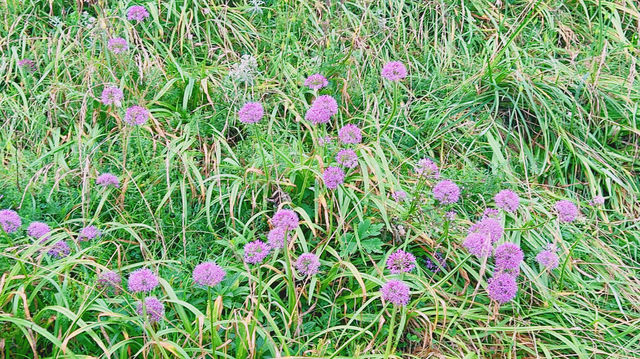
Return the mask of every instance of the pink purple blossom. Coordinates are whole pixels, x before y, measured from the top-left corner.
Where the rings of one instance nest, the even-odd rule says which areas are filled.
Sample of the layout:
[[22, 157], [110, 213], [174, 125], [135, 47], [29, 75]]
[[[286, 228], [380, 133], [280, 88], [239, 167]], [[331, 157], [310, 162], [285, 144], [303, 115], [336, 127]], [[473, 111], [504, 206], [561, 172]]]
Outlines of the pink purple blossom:
[[327, 188], [331, 189], [335, 189], [344, 182], [345, 177], [345, 173], [342, 169], [338, 167], [330, 166], [323, 172], [323, 180]]
[[149, 13], [148, 12], [144, 6], [136, 5], [128, 8], [127, 13], [127, 19], [130, 21], [137, 21], [139, 22], [144, 20], [149, 17]]
[[493, 249], [492, 242], [486, 234], [478, 233], [469, 233], [462, 245], [473, 255], [479, 258], [487, 257], [491, 254]]
[[489, 279], [487, 288], [488, 294], [491, 299], [496, 301], [501, 304], [503, 304], [511, 300], [516, 297], [517, 291], [517, 285], [516, 280], [514, 276], [508, 273], [501, 272], [496, 274], [495, 274], [493, 278]]
[[340, 128], [338, 132], [338, 136], [340, 140], [343, 144], [358, 144], [362, 142], [362, 132], [358, 126], [352, 124], [348, 124]]
[[238, 112], [238, 116], [241, 122], [245, 123], [250, 124], [256, 123], [260, 121], [264, 115], [264, 108], [260, 102], [246, 102]]
[[261, 241], [257, 240], [252, 242], [247, 243], [244, 247], [244, 261], [249, 264], [256, 264], [260, 263], [269, 255], [270, 249], [268, 245]]
[[159, 322], [164, 317], [165, 309], [163, 303], [155, 297], [151, 296], [144, 299], [144, 305], [142, 301], [138, 301], [136, 311], [138, 315], [142, 316], [146, 313], [147, 318], [151, 324], [152, 323]]
[[559, 258], [556, 252], [556, 248], [553, 244], [549, 244], [546, 249], [539, 252], [535, 258], [538, 263], [543, 266], [551, 270], [556, 268], [559, 264]]
[[519, 206], [519, 199], [518, 195], [514, 192], [510, 190], [502, 190], [496, 194], [494, 198], [497, 206], [502, 209], [508, 212], [515, 212]]
[[419, 160], [414, 170], [417, 175], [421, 177], [438, 179], [440, 175], [439, 169], [437, 165], [431, 160], [426, 158], [422, 158], [424, 159]]
[[392, 61], [385, 64], [382, 69], [381, 73], [382, 77], [386, 78], [387, 80], [394, 81], [398, 81], [405, 78], [407, 75], [407, 70], [403, 63], [398, 61]]
[[225, 270], [214, 262], [204, 262], [199, 264], [194, 268], [193, 273], [193, 279], [198, 285], [206, 287], [212, 287], [220, 283], [225, 278], [226, 274]]
[[123, 38], [119, 37], [118, 37], [108, 40], [107, 47], [109, 50], [115, 54], [119, 54], [124, 52], [128, 50], [128, 45], [127, 41]]
[[433, 191], [434, 198], [435, 198], [442, 204], [449, 204], [456, 203], [459, 199], [460, 194], [460, 190], [458, 186], [453, 182], [449, 180], [444, 180], [439, 182], [434, 186]]
[[443, 256], [442, 253], [436, 251], [434, 254], [434, 260], [427, 258], [425, 262], [426, 262], [426, 268], [435, 273], [439, 272], [441, 269], [446, 268], [446, 260]]
[[319, 270], [320, 264], [319, 258], [315, 254], [311, 253], [304, 253], [299, 256], [294, 265], [299, 273], [303, 275], [310, 276], [317, 274]]
[[96, 226], [90, 225], [81, 229], [81, 230], [78, 236], [78, 240], [81, 241], [87, 241], [92, 240], [101, 236], [101, 232], [100, 231]]
[[393, 274], [398, 274], [406, 272], [409, 272], [415, 268], [416, 260], [414, 256], [410, 253], [406, 252], [402, 250], [398, 250], [389, 256], [386, 262], [386, 266], [389, 271]]
[[17, 62], [17, 65], [27, 70], [27, 71], [34, 72], [36, 71], [36, 64], [33, 60], [29, 59], [22, 59]]
[[391, 197], [392, 195], [393, 200], [397, 202], [401, 202], [407, 200], [408, 196], [408, 195], [405, 191], [401, 190], [398, 190], [393, 192], [392, 193]]
[[322, 75], [318, 73], [308, 76], [304, 82], [305, 86], [306, 86], [313, 90], [318, 90], [324, 87], [328, 86], [328, 80]]
[[338, 163], [347, 168], [352, 168], [350, 169], [357, 167], [358, 163], [358, 157], [354, 150], [350, 149], [343, 149], [338, 152], [335, 158]]
[[112, 186], [118, 188], [119, 188], [120, 184], [118, 177], [110, 173], [103, 173], [98, 176], [95, 183], [103, 187], [107, 187]]
[[0, 210], [0, 225], [6, 233], [12, 233], [16, 231], [22, 224], [21, 219], [17, 212], [8, 209]]
[[115, 86], [106, 86], [103, 90], [101, 94], [101, 101], [105, 106], [113, 105], [117, 107], [120, 107], [124, 97], [123, 92], [121, 89]]
[[456, 216], [457, 216], [457, 212], [455, 211], [447, 211], [444, 216], [448, 221], [452, 221], [455, 220]]
[[131, 292], [136, 293], [145, 292], [149, 292], [156, 288], [159, 284], [159, 280], [157, 276], [149, 269], [145, 268], [141, 268], [131, 273], [128, 280], [128, 287]]
[[150, 116], [150, 112], [145, 107], [134, 105], [127, 109], [125, 114], [124, 121], [131, 125], [140, 126], [147, 122]]
[[555, 203], [555, 210], [557, 211], [560, 221], [567, 223], [574, 221], [577, 217], [579, 212], [575, 204], [570, 201], [566, 200], [561, 200]]
[[67, 242], [63, 240], [55, 243], [47, 252], [49, 255], [55, 258], [61, 258], [65, 257], [69, 255], [71, 250]]
[[283, 227], [275, 227], [269, 231], [267, 235], [268, 243], [269, 247], [273, 249], [280, 249], [284, 247], [285, 243], [285, 235], [288, 243], [291, 238], [291, 236], [287, 234], [287, 229]]
[[122, 287], [122, 283], [121, 276], [117, 272], [111, 271], [106, 271], [101, 273], [98, 277], [97, 284], [98, 289], [105, 289], [109, 290], [110, 289], [115, 293], [119, 293]]
[[491, 217], [487, 217], [476, 223], [471, 226], [468, 233], [478, 233], [483, 234], [489, 237], [492, 243], [497, 242], [502, 236], [504, 232], [504, 229], [500, 221]]
[[500, 245], [496, 248], [494, 256], [496, 269], [498, 271], [514, 271], [518, 273], [520, 264], [523, 261], [524, 257], [523, 251], [521, 249], [517, 244], [507, 242]]
[[324, 146], [330, 144], [332, 141], [333, 140], [331, 136], [324, 136], [318, 138], [318, 145], [320, 146]]
[[27, 229], [27, 233], [28, 235], [37, 239], [41, 239], [43, 241], [49, 238], [49, 234], [51, 230], [49, 226], [45, 223], [36, 221], [31, 223], [30, 224]]
[[483, 213], [482, 217], [483, 219], [488, 218], [492, 218], [498, 220], [502, 217], [500, 217], [500, 212], [496, 209], [491, 208], [487, 208]]
[[395, 305], [402, 306], [409, 304], [410, 297], [409, 288], [407, 284], [402, 281], [398, 280], [390, 280], [384, 284], [381, 289], [382, 298], [386, 301], [388, 301]]
[[319, 124], [329, 122], [330, 118], [338, 112], [338, 106], [336, 100], [332, 96], [328, 95], [323, 95], [316, 98], [313, 102], [310, 108], [306, 111], [305, 119], [309, 121], [313, 124]]
[[599, 206], [604, 205], [605, 201], [605, 199], [604, 197], [600, 195], [595, 195], [590, 203], [593, 206]]
[[299, 225], [299, 218], [296, 212], [290, 209], [279, 209], [274, 215], [271, 221], [274, 227], [278, 227], [283, 228], [287, 230], [291, 230], [297, 228]]

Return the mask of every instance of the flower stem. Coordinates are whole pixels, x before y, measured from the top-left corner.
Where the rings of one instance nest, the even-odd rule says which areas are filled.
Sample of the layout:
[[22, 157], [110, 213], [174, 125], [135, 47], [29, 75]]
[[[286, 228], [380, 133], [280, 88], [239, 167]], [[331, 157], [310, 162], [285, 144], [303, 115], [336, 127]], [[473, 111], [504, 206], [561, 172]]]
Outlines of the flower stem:
[[392, 345], [393, 339], [393, 335], [395, 323], [395, 319], [397, 310], [397, 306], [393, 304], [393, 310], [392, 312], [390, 325], [388, 331], [388, 336], [384, 359], [388, 358], [393, 348]]

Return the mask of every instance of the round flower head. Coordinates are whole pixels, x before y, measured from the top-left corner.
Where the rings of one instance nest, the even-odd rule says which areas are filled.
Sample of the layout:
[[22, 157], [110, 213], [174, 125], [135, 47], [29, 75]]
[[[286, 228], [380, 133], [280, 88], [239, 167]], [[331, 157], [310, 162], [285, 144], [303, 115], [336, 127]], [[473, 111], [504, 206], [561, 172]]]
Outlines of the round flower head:
[[473, 255], [479, 258], [487, 257], [491, 254], [493, 249], [491, 241], [487, 235], [479, 233], [469, 233], [462, 245]]
[[478, 233], [483, 234], [489, 237], [492, 243], [497, 242], [502, 236], [504, 232], [504, 229], [501, 223], [496, 218], [487, 217], [476, 223], [469, 228], [469, 233]]
[[282, 227], [275, 227], [267, 233], [268, 243], [269, 247], [273, 249], [278, 249], [282, 248], [285, 244], [285, 234], [287, 238], [287, 242], [292, 238], [287, 233], [286, 228]]
[[566, 200], [561, 200], [555, 203], [555, 209], [558, 213], [558, 218], [559, 216], [560, 221], [567, 223], [574, 221], [577, 217], [579, 212], [575, 204], [570, 201]]
[[460, 194], [460, 190], [458, 186], [453, 182], [449, 180], [443, 180], [436, 184], [433, 189], [433, 193], [434, 197], [442, 204], [449, 204], [456, 203], [459, 199]]
[[487, 208], [483, 213], [482, 218], [484, 219], [488, 218], [492, 218], [498, 220], [502, 217], [500, 217], [500, 212], [496, 209], [491, 208]]
[[418, 176], [422, 177], [438, 179], [440, 175], [439, 169], [437, 165], [431, 160], [426, 158], [422, 158], [424, 159], [419, 160], [414, 170]]
[[510, 190], [502, 190], [496, 194], [494, 198], [497, 206], [502, 209], [506, 211], [511, 213], [516, 211], [519, 205], [519, 199], [518, 195], [514, 192]]
[[125, 114], [124, 121], [131, 125], [134, 125], [138, 126], [142, 125], [147, 122], [150, 116], [150, 112], [145, 108], [141, 106], [136, 105], [128, 108]]
[[604, 205], [605, 201], [605, 199], [604, 197], [600, 195], [595, 195], [590, 203], [593, 206], [599, 206]]
[[123, 97], [123, 91], [119, 88], [115, 86], [106, 86], [103, 90], [101, 96], [101, 102], [105, 105], [110, 106], [108, 105], [113, 105], [120, 108]]
[[386, 78], [387, 80], [394, 81], [398, 81], [405, 78], [407, 75], [407, 70], [403, 63], [396, 61], [392, 61], [385, 64], [382, 69], [381, 73], [382, 77]]
[[107, 47], [109, 50], [115, 54], [125, 53], [128, 49], [128, 45], [127, 41], [123, 38], [117, 37], [118, 38], [113, 38], [109, 40], [108, 39]]
[[387, 269], [393, 274], [398, 274], [406, 272], [409, 272], [415, 268], [416, 258], [410, 253], [406, 252], [402, 250], [398, 250], [390, 255], [387, 260], [386, 265]]
[[80, 241], [87, 241], [92, 240], [101, 236], [101, 234], [100, 230], [96, 227], [92, 225], [91, 225], [84, 227], [80, 232], [77, 239]]
[[399, 191], [394, 191], [391, 196], [392, 196], [393, 200], [397, 202], [401, 202], [407, 200], [408, 196], [408, 195], [405, 191], [401, 190], [397, 190]]
[[27, 233], [28, 235], [37, 239], [41, 239], [43, 241], [49, 238], [50, 228], [46, 223], [40, 222], [31, 222], [27, 229]]
[[48, 252], [46, 253], [55, 258], [61, 258], [65, 257], [69, 255], [71, 250], [67, 242], [65, 241], [60, 241], [56, 243], [47, 251]]
[[141, 268], [131, 273], [128, 280], [128, 287], [131, 292], [135, 293], [146, 292], [150, 292], [159, 285], [159, 281], [157, 276], [149, 269], [145, 268]]
[[407, 284], [402, 281], [398, 280], [390, 280], [382, 286], [381, 291], [383, 299], [390, 302], [395, 305], [399, 306], [408, 304], [410, 299], [409, 288]]
[[340, 140], [343, 144], [358, 144], [362, 142], [362, 133], [358, 126], [352, 124], [348, 124], [340, 128], [338, 132], [338, 136]]
[[0, 225], [6, 233], [12, 233], [16, 231], [22, 224], [21, 219], [15, 211], [7, 209], [2, 209], [4, 210], [0, 210]]
[[310, 108], [306, 111], [305, 119], [309, 121], [313, 124], [319, 124], [329, 122], [330, 118], [337, 113], [338, 109], [337, 103], [335, 99], [329, 95], [323, 95], [316, 98], [313, 102]]
[[345, 173], [341, 168], [332, 166], [325, 169], [323, 175], [323, 179], [325, 184], [327, 188], [332, 189], [336, 189], [339, 185], [343, 183], [345, 178]]
[[489, 279], [488, 284], [488, 294], [491, 299], [496, 301], [502, 304], [507, 302], [515, 298], [517, 291], [517, 285], [515, 277], [508, 273], [503, 272], [495, 274], [493, 278]]
[[559, 264], [559, 258], [556, 252], [555, 246], [549, 245], [546, 249], [539, 252], [535, 259], [541, 265], [551, 270], [556, 268]]
[[194, 268], [193, 273], [193, 279], [198, 285], [206, 287], [212, 287], [218, 284], [225, 278], [226, 274], [225, 270], [214, 262], [204, 262], [199, 264]]
[[320, 262], [318, 258], [315, 254], [311, 253], [302, 253], [298, 258], [295, 263], [295, 268], [296, 266], [297, 271], [303, 275], [310, 276], [317, 274], [320, 266]]
[[444, 216], [448, 221], [452, 221], [455, 220], [457, 213], [456, 211], [447, 211]]
[[356, 153], [351, 149], [344, 149], [340, 151], [339, 151], [336, 156], [335, 158], [338, 163], [347, 168], [353, 168], [357, 167], [358, 163], [358, 157]]
[[238, 115], [241, 122], [249, 124], [256, 123], [260, 121], [264, 115], [264, 110], [262, 104], [259, 102], [248, 102], [243, 105], [243, 107], [238, 111]]
[[268, 245], [261, 241], [257, 240], [252, 242], [247, 243], [244, 247], [244, 261], [249, 264], [256, 264], [260, 263], [269, 255], [270, 249]]
[[137, 314], [141, 316], [146, 313], [147, 318], [149, 322], [154, 323], [159, 321], [163, 318], [165, 310], [163, 303], [155, 297], [151, 296], [144, 299], [144, 305], [142, 301], [138, 301], [136, 310]]
[[106, 188], [107, 187], [112, 186], [118, 188], [119, 188], [120, 183], [118, 178], [114, 175], [110, 173], [103, 173], [97, 177], [96, 182], [99, 185]]
[[517, 244], [507, 242], [500, 245], [496, 248], [494, 256], [495, 256], [495, 263], [497, 271], [519, 271], [519, 267], [524, 258], [523, 252]]
[[322, 75], [318, 73], [317, 74], [309, 75], [311, 76], [307, 77], [304, 83], [305, 85], [306, 86], [313, 90], [318, 90], [324, 87], [328, 86], [328, 80]]
[[283, 228], [287, 230], [291, 230], [297, 228], [299, 225], [299, 218], [296, 212], [290, 209], [279, 209], [274, 215], [271, 221], [274, 227], [278, 227]]
[[111, 271], [107, 271], [101, 273], [98, 277], [97, 284], [98, 289], [112, 290], [115, 294], [121, 291], [122, 285], [122, 281], [120, 276], [117, 272]]
[[137, 21], [139, 22], [144, 20], [149, 17], [149, 13], [144, 6], [135, 5], [137, 6], [132, 6], [128, 8], [127, 13], [127, 19], [130, 21]]

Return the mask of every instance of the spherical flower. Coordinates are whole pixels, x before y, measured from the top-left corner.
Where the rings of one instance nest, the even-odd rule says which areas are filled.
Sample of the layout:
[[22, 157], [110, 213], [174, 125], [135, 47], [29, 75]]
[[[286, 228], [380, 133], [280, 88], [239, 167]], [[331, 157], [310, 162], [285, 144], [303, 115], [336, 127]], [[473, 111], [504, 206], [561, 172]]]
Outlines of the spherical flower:
[[120, 183], [118, 178], [114, 175], [110, 173], [103, 173], [98, 176], [95, 183], [105, 188], [111, 186], [118, 188], [119, 188]]
[[482, 217], [483, 219], [490, 218], [498, 220], [502, 217], [500, 217], [500, 212], [496, 209], [491, 208], [487, 208], [483, 213]]
[[310, 276], [317, 274], [319, 270], [320, 264], [319, 258], [315, 254], [311, 253], [304, 253], [299, 256], [294, 265], [299, 273], [303, 275]]
[[105, 106], [113, 105], [120, 108], [123, 98], [123, 91], [119, 88], [115, 86], [106, 86], [103, 90], [101, 96], [101, 101]]
[[193, 273], [193, 280], [199, 285], [205, 287], [212, 287], [218, 284], [225, 278], [226, 274], [225, 270], [214, 262], [204, 262], [199, 264], [194, 268]]
[[136, 105], [128, 108], [125, 114], [124, 121], [131, 125], [135, 125], [138, 126], [142, 125], [147, 122], [150, 116], [150, 111], [145, 108], [141, 106]]
[[358, 126], [352, 124], [348, 124], [340, 128], [338, 132], [338, 136], [340, 140], [343, 144], [358, 144], [362, 142], [362, 132]]
[[150, 292], [154, 289], [159, 285], [159, 280], [157, 276], [149, 269], [145, 268], [141, 268], [131, 273], [128, 280], [128, 287], [131, 292], [135, 293], [146, 292]]
[[139, 22], [144, 20], [149, 17], [149, 13], [148, 12], [144, 6], [136, 5], [137, 6], [132, 6], [128, 8], [127, 13], [127, 19], [130, 21], [137, 21]]
[[517, 291], [517, 285], [515, 277], [508, 273], [502, 272], [494, 275], [494, 277], [488, 280], [488, 294], [491, 299], [496, 301], [502, 304], [507, 302], [511, 300], [516, 297]]
[[358, 163], [358, 157], [354, 150], [350, 149], [344, 149], [340, 151], [339, 151], [336, 156], [335, 158], [338, 163], [347, 168], [353, 168], [357, 167]]
[[456, 203], [459, 199], [460, 194], [460, 190], [458, 186], [453, 182], [449, 180], [443, 180], [436, 184], [433, 189], [433, 193], [434, 197], [442, 204], [449, 204]]
[[77, 239], [80, 241], [87, 241], [92, 240], [101, 236], [101, 234], [100, 230], [96, 227], [92, 225], [91, 225], [84, 227], [80, 232]]
[[343, 170], [339, 167], [329, 166], [323, 173], [323, 179], [325, 184], [327, 188], [332, 189], [336, 189], [339, 185], [343, 183], [345, 178], [345, 174]]
[[476, 223], [469, 228], [469, 233], [478, 233], [483, 234], [489, 237], [492, 243], [497, 242], [502, 236], [504, 232], [504, 229], [500, 221], [494, 218], [487, 217]]
[[518, 195], [514, 192], [510, 190], [502, 190], [496, 194], [494, 198], [497, 206], [502, 209], [508, 212], [515, 212], [519, 205], [519, 199]]
[[306, 111], [305, 119], [309, 121], [313, 124], [319, 124], [328, 122], [332, 116], [336, 114], [338, 110], [338, 106], [336, 100], [332, 96], [328, 95], [323, 95], [316, 98], [313, 102], [310, 108]]
[[305, 85], [306, 86], [313, 90], [318, 90], [324, 87], [328, 86], [328, 80], [322, 75], [318, 73], [317, 74], [309, 75], [311, 76], [307, 77], [304, 83]]
[[593, 206], [599, 206], [604, 205], [605, 201], [605, 199], [604, 197], [600, 195], [595, 195], [590, 203]]
[[524, 258], [524, 254], [520, 247], [516, 244], [507, 242], [502, 244], [497, 247], [494, 254], [496, 270], [499, 271], [519, 271], [519, 267]]
[[387, 80], [394, 81], [398, 81], [405, 78], [407, 75], [407, 70], [403, 63], [398, 61], [392, 61], [385, 64], [382, 69], [381, 73], [382, 77], [386, 78]]
[[408, 195], [405, 191], [401, 190], [397, 190], [399, 191], [393, 191], [391, 195], [394, 201], [399, 202], [401, 202], [407, 200], [408, 196]]
[[238, 115], [241, 122], [249, 124], [256, 123], [260, 121], [264, 115], [264, 110], [262, 104], [259, 102], [246, 102], [238, 112]]
[[128, 49], [128, 45], [127, 41], [123, 38], [119, 37], [118, 37], [108, 40], [107, 47], [109, 50], [115, 54], [119, 54], [127, 51]]
[[51, 230], [49, 226], [45, 223], [41, 222], [31, 222], [27, 229], [27, 233], [28, 235], [37, 239], [46, 240], [50, 236], [48, 236]]
[[556, 252], [556, 249], [554, 245], [548, 245], [547, 249], [543, 250], [537, 254], [536, 258], [535, 258], [538, 263], [544, 267], [548, 268], [550, 270], [555, 269], [559, 264], [559, 258]]
[[249, 264], [256, 264], [260, 263], [269, 255], [270, 249], [268, 245], [261, 241], [257, 240], [252, 242], [247, 243], [244, 247], [244, 261]]
[[100, 289], [111, 290], [115, 293], [119, 293], [122, 287], [122, 283], [121, 276], [117, 272], [111, 271], [107, 271], [101, 273], [98, 277], [97, 283], [97, 287]]
[[152, 323], [159, 322], [163, 318], [165, 311], [163, 303], [155, 297], [151, 296], [144, 299], [144, 305], [142, 301], [138, 301], [136, 311], [138, 315], [142, 316], [146, 313], [147, 318], [151, 324]]
[[398, 250], [389, 256], [386, 262], [386, 266], [389, 271], [393, 274], [398, 274], [406, 272], [409, 272], [415, 268], [416, 260], [414, 256], [410, 253], [406, 252], [402, 250]]
[[287, 234], [287, 230], [283, 227], [275, 227], [267, 233], [268, 244], [270, 248], [275, 249], [280, 249], [284, 247], [285, 243], [285, 235], [287, 239], [286, 242], [290, 242], [291, 236]]
[[65, 257], [69, 255], [71, 250], [67, 242], [65, 241], [57, 241], [46, 253], [55, 258], [61, 258]]
[[479, 233], [469, 233], [462, 245], [473, 255], [480, 258], [488, 257], [492, 252], [493, 248], [492, 243], [490, 239], [487, 235]]
[[2, 209], [4, 210], [0, 210], [0, 225], [6, 233], [12, 233], [16, 231], [22, 224], [20, 216], [15, 211], [7, 209]]
[[410, 298], [409, 288], [407, 284], [402, 281], [398, 280], [390, 280], [382, 286], [381, 290], [382, 298], [386, 301], [388, 301], [395, 305], [401, 306], [402, 305], [408, 305]]
[[307, 111], [305, 115], [305, 119], [315, 125], [329, 122], [331, 115], [325, 110], [320, 108], [312, 107], [307, 110]]
[[431, 160], [426, 158], [422, 158], [424, 159], [419, 160], [414, 170], [417, 175], [421, 177], [438, 179], [440, 176], [439, 167]]
[[283, 228], [287, 230], [291, 230], [297, 228], [299, 225], [299, 218], [296, 212], [290, 209], [279, 209], [274, 215], [271, 221], [274, 227], [278, 227]]
[[574, 221], [577, 217], [579, 212], [575, 204], [570, 201], [566, 200], [561, 200], [555, 203], [555, 209], [558, 213], [558, 218], [559, 216], [560, 221], [567, 223]]

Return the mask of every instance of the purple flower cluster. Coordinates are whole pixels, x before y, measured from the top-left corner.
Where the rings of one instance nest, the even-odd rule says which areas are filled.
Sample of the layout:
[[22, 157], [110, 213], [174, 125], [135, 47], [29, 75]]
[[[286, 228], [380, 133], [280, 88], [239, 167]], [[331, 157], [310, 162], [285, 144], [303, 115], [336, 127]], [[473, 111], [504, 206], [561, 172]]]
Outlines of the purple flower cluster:
[[432, 259], [428, 258], [425, 260], [427, 269], [435, 273], [438, 273], [442, 268], [446, 268], [446, 260], [443, 256], [442, 253], [436, 251], [433, 256], [435, 260], [435, 263]]
[[483, 213], [482, 217], [483, 219], [490, 218], [497, 220], [500, 220], [501, 216], [500, 217], [500, 212], [496, 209], [491, 208], [487, 208]]
[[447, 211], [444, 216], [446, 220], [451, 221], [455, 220], [456, 216], [457, 216], [457, 212], [455, 211]]
[[338, 134], [340, 141], [344, 144], [358, 144], [362, 142], [362, 132], [358, 126], [351, 124], [347, 124], [339, 129]]
[[112, 186], [116, 188], [119, 188], [120, 183], [118, 178], [114, 175], [110, 173], [103, 173], [98, 176], [96, 180], [96, 184], [106, 188], [107, 187]]
[[324, 136], [318, 138], [318, 145], [320, 146], [324, 146], [332, 143], [332, 139], [333, 140], [331, 136]]
[[36, 65], [36, 64], [33, 60], [29, 59], [22, 59], [17, 62], [17, 64], [18, 66], [23, 68], [30, 72], [35, 72], [37, 68]]
[[604, 205], [605, 201], [605, 199], [604, 197], [600, 195], [595, 195], [590, 203], [593, 206], [600, 206]]
[[15, 211], [7, 209], [2, 209], [4, 210], [0, 210], [0, 225], [6, 233], [12, 233], [16, 231], [22, 224], [21, 218]]
[[496, 271], [500, 272], [505, 271], [512, 273], [518, 273], [520, 264], [523, 261], [524, 257], [523, 251], [521, 249], [517, 244], [507, 242], [500, 245], [496, 248], [494, 256], [495, 261]]
[[145, 108], [141, 106], [136, 105], [129, 107], [126, 111], [124, 119], [125, 122], [131, 125], [138, 126], [142, 125], [146, 123], [150, 116], [150, 112]]
[[556, 252], [556, 248], [553, 244], [549, 244], [546, 249], [539, 252], [535, 258], [538, 263], [543, 266], [551, 270], [555, 269], [559, 264], [559, 258]]
[[244, 123], [251, 124], [256, 123], [260, 121], [264, 115], [264, 108], [260, 102], [246, 102], [243, 106], [238, 112], [238, 116], [240, 121]]
[[464, 242], [463, 241], [463, 246], [473, 255], [479, 258], [489, 257], [492, 253], [493, 249], [492, 243], [489, 237], [485, 234], [472, 232], [468, 234]]
[[488, 294], [491, 299], [496, 301], [501, 304], [503, 304], [511, 300], [516, 297], [517, 291], [517, 285], [515, 276], [508, 273], [502, 272], [497, 272], [488, 282], [488, 289], [487, 287]]
[[270, 247], [262, 241], [257, 240], [252, 242], [247, 243], [244, 247], [244, 261], [249, 264], [257, 264], [262, 262], [268, 255], [270, 251]]
[[294, 265], [299, 273], [306, 276], [311, 276], [317, 274], [319, 270], [320, 264], [319, 258], [315, 254], [311, 253], [304, 253], [299, 256]]
[[163, 318], [165, 310], [163, 303], [155, 297], [151, 296], [144, 299], [144, 304], [141, 300], [137, 302], [137, 307], [136, 311], [138, 315], [143, 316], [146, 312], [146, 316], [150, 323], [158, 322]]
[[128, 287], [131, 292], [135, 293], [146, 292], [150, 292], [154, 289], [159, 285], [159, 280], [157, 276], [149, 269], [145, 268], [141, 268], [131, 273], [128, 280]]
[[299, 218], [296, 212], [290, 209], [279, 209], [274, 215], [271, 221], [274, 227], [278, 227], [283, 228], [287, 230], [291, 230], [297, 228], [299, 225]]
[[397, 190], [397, 191], [392, 192], [391, 197], [392, 195], [393, 200], [397, 202], [401, 202], [407, 200], [408, 196], [408, 195], [405, 191], [401, 190]]
[[97, 285], [98, 289], [104, 289], [108, 290], [111, 289], [115, 293], [121, 292], [122, 284], [122, 280], [120, 276], [117, 272], [111, 271], [107, 271], [102, 273], [98, 276]]
[[469, 233], [479, 233], [488, 236], [493, 244], [497, 242], [502, 236], [504, 232], [504, 229], [501, 223], [496, 218], [487, 217], [476, 223], [469, 228]]
[[30, 224], [27, 229], [27, 234], [30, 236], [40, 240], [43, 241], [47, 240], [49, 238], [49, 234], [51, 230], [49, 226], [45, 223], [36, 221], [31, 223]]
[[55, 258], [62, 258], [67, 256], [70, 254], [71, 250], [67, 242], [65, 241], [57, 241], [46, 253]]
[[570, 201], [566, 200], [561, 200], [555, 203], [555, 209], [558, 213], [558, 218], [559, 216], [560, 221], [567, 223], [574, 221], [577, 217], [579, 213], [578, 209], [575, 204]]
[[404, 79], [407, 75], [407, 70], [403, 63], [398, 61], [392, 61], [385, 64], [382, 69], [381, 73], [382, 77], [386, 78], [387, 80], [394, 81], [398, 81]]
[[350, 149], [343, 149], [338, 152], [335, 158], [338, 163], [343, 166], [351, 169], [357, 167], [358, 163], [358, 157], [354, 150]]
[[92, 225], [87, 226], [80, 230], [80, 232], [78, 236], [78, 241], [87, 241], [92, 240], [101, 236], [101, 234], [100, 230], [96, 227]]
[[285, 243], [285, 235], [286, 237], [286, 243], [290, 242], [291, 236], [287, 233], [287, 229], [284, 227], [275, 227], [269, 231], [267, 235], [268, 243], [269, 247], [273, 249], [280, 249], [284, 247]]
[[519, 206], [519, 199], [518, 195], [514, 192], [510, 190], [502, 190], [496, 194], [494, 199], [498, 207], [506, 211], [511, 213], [516, 211]]
[[393, 274], [398, 274], [402, 273], [409, 272], [415, 268], [416, 260], [414, 256], [410, 253], [406, 252], [402, 250], [398, 250], [389, 256], [386, 262], [386, 266], [389, 271]]
[[426, 158], [422, 158], [424, 159], [419, 160], [414, 170], [417, 175], [421, 177], [438, 179], [440, 175], [439, 169], [437, 165], [431, 160]]
[[443, 180], [436, 184], [433, 189], [433, 193], [434, 197], [442, 204], [451, 204], [456, 203], [459, 199], [460, 194], [460, 190], [458, 186], [453, 182], [449, 180]]
[[109, 50], [115, 54], [120, 54], [126, 52], [128, 49], [128, 45], [127, 41], [123, 38], [119, 37], [118, 37], [108, 40], [107, 47]]
[[193, 273], [193, 280], [199, 285], [205, 287], [212, 287], [218, 284], [225, 278], [226, 274], [225, 270], [214, 262], [204, 262], [199, 264], [194, 268]]
[[306, 111], [305, 119], [314, 124], [320, 124], [329, 122], [330, 118], [338, 112], [338, 106], [336, 100], [332, 96], [328, 95], [323, 95], [316, 98], [313, 102], [310, 108]]
[[382, 286], [381, 290], [382, 298], [386, 301], [388, 301], [395, 305], [399, 306], [403, 306], [409, 304], [410, 297], [409, 288], [407, 284], [402, 281], [398, 280], [390, 280]]
[[322, 75], [318, 73], [308, 76], [303, 84], [313, 90], [318, 90], [327, 86], [328, 86], [328, 80]]
[[327, 188], [331, 189], [335, 189], [344, 182], [345, 177], [345, 173], [341, 168], [333, 166], [329, 166], [323, 173], [323, 179], [325, 184]]
[[130, 21], [139, 21], [137, 22], [143, 21], [150, 16], [148, 12], [144, 6], [136, 5], [128, 8], [127, 13], [127, 19]]
[[105, 106], [113, 105], [117, 107], [120, 107], [124, 97], [123, 91], [119, 88], [115, 86], [106, 86], [103, 90], [101, 94], [101, 101]]

